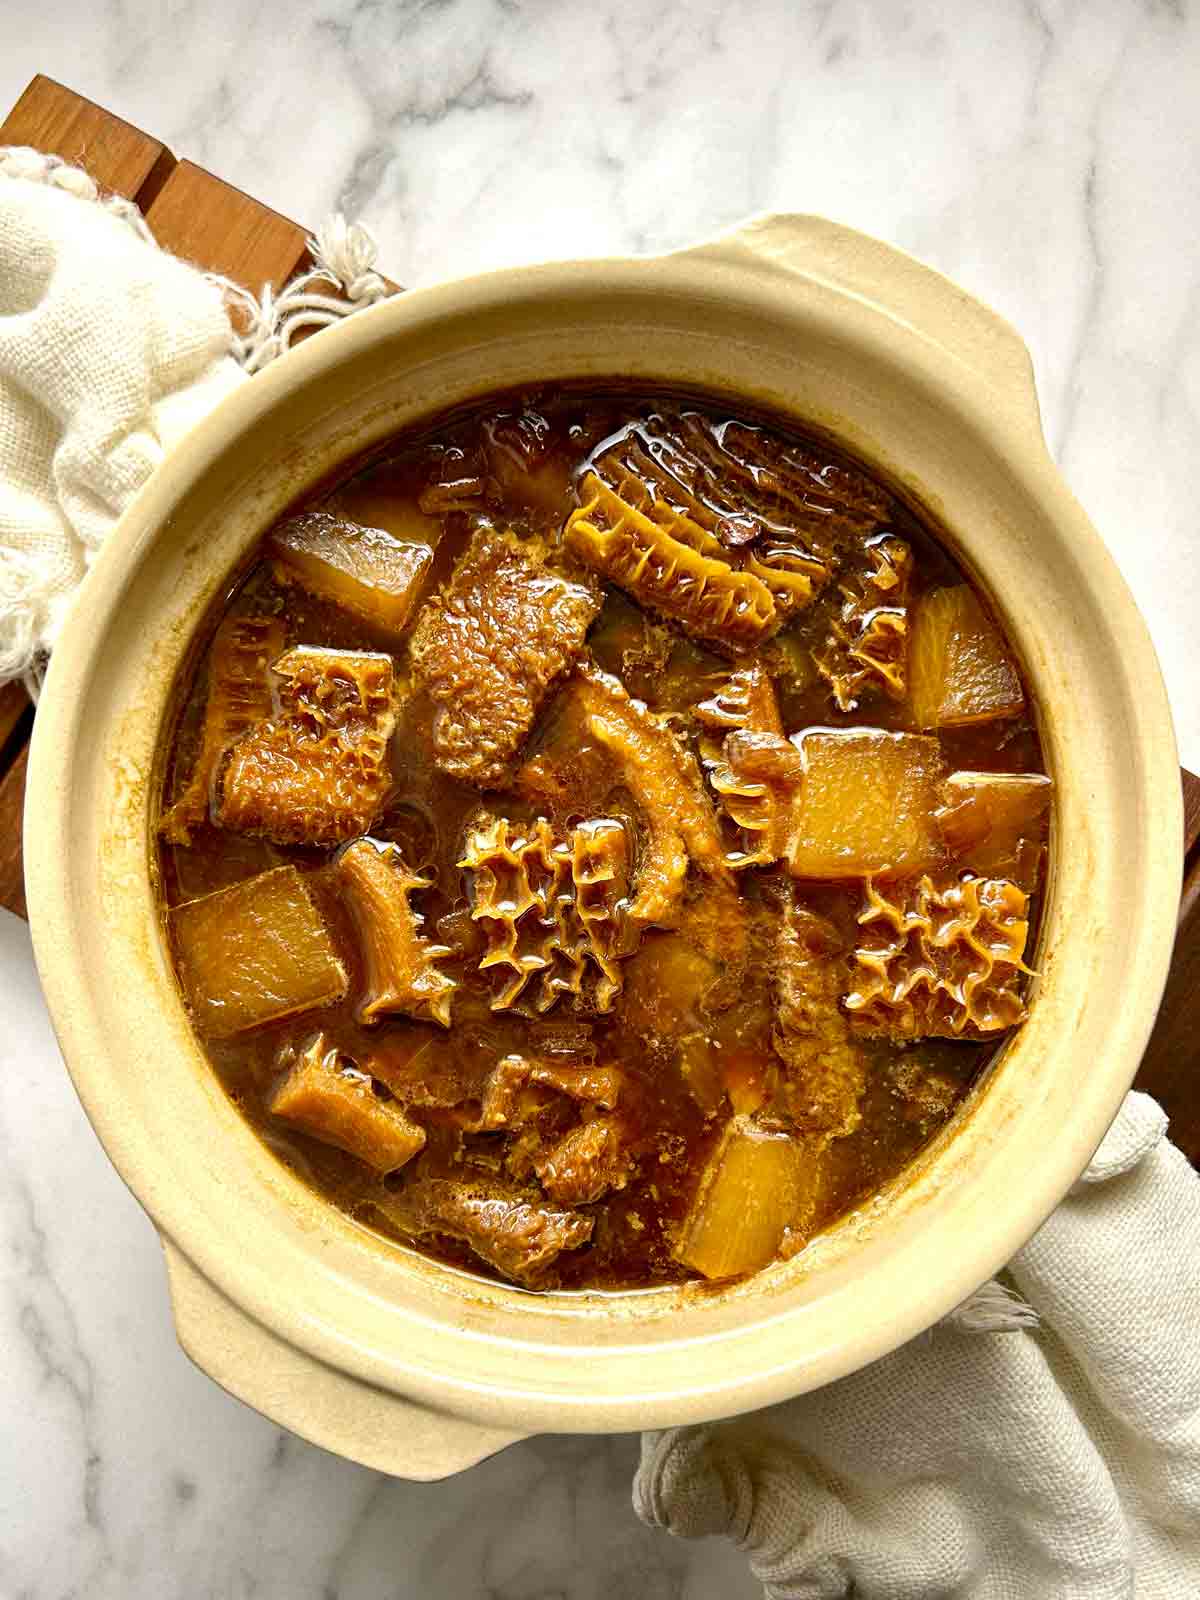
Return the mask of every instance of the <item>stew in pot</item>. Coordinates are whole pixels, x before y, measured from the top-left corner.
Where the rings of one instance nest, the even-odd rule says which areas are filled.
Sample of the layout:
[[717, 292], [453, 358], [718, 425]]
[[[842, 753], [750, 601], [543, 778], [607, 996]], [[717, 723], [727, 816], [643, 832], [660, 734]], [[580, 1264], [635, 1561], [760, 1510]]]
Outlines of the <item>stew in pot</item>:
[[572, 389], [494, 399], [414, 432], [269, 531], [214, 623], [182, 689], [166, 767], [160, 833], [165, 918], [183, 996], [213, 1068], [234, 1102], [280, 1159], [358, 1222], [453, 1264], [529, 1288], [619, 1288], [746, 1275], [802, 1249], [817, 1231], [879, 1189], [944, 1125], [1001, 1040], [1022, 1024], [1051, 810], [1033, 706], [1000, 622], [917, 509], [830, 443], [763, 419], [681, 396]]

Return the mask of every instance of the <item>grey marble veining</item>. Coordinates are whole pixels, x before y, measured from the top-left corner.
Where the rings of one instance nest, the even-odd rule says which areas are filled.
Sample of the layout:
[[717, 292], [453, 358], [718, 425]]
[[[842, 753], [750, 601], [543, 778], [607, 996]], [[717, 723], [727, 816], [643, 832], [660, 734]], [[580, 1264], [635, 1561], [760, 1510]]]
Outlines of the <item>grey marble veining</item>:
[[[388, 274], [410, 284], [545, 256], [674, 249], [766, 208], [820, 211], [913, 250], [1011, 318], [1032, 348], [1049, 444], [1137, 593], [1160, 649], [1187, 761], [1200, 770], [1200, 535], [1200, 11], [1185, 0], [532, 0], [338, 0], [288, 7], [251, 0], [9, 0], [0, 7], [0, 104], [8, 105], [37, 70], [60, 78], [285, 212], [312, 224], [337, 207], [372, 224]], [[393, 1483], [290, 1438], [212, 1387], [176, 1348], [155, 1235], [100, 1153], [56, 1056], [20, 925], [0, 917], [0, 1600], [334, 1599], [527, 1600], [735, 1600], [758, 1592], [732, 1549], [684, 1546], [640, 1528], [628, 1507], [634, 1440], [534, 1440], [443, 1486]]]

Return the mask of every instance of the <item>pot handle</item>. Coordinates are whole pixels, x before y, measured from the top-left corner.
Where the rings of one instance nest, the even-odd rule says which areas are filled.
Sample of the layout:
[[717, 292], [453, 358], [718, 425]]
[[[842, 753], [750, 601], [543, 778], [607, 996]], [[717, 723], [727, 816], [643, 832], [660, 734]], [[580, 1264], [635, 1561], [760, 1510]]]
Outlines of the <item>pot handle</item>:
[[1040, 443], [1043, 438], [1031, 353], [1010, 323], [941, 274], [900, 249], [848, 227], [815, 215], [776, 213], [753, 217], [730, 233], [680, 253], [786, 273], [872, 308], [900, 323], [989, 386], [993, 402], [1004, 406], [1022, 426], [1033, 428]]
[[290, 1345], [242, 1311], [196, 1269], [169, 1239], [161, 1236], [178, 1341], [195, 1365], [225, 1390], [281, 1426], [326, 1449], [374, 1469], [410, 1481], [437, 1481], [472, 1466], [528, 1435], [480, 1426], [457, 1416], [435, 1410], [342, 1373]]

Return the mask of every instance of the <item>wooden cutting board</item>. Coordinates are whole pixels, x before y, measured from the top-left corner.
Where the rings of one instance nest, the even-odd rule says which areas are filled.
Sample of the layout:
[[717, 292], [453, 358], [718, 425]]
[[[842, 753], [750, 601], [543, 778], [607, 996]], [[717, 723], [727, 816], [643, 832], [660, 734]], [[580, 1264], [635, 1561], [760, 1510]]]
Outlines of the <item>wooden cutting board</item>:
[[[41, 75], [34, 79], [0, 127], [0, 145], [27, 145], [84, 168], [104, 190], [136, 200], [163, 248], [258, 291], [268, 282], [278, 288], [307, 262], [306, 231], [189, 161], [177, 159], [164, 144]], [[1200, 780], [1184, 772], [1186, 869], [1175, 958], [1156, 1028], [1137, 1083], [1156, 1097], [1170, 1114], [1174, 1141], [1200, 1166], [1200, 1036], [1192, 1011], [1200, 986]], [[0, 689], [0, 904], [26, 915], [21, 857], [21, 823], [25, 776], [33, 710], [23, 690], [11, 684]]]

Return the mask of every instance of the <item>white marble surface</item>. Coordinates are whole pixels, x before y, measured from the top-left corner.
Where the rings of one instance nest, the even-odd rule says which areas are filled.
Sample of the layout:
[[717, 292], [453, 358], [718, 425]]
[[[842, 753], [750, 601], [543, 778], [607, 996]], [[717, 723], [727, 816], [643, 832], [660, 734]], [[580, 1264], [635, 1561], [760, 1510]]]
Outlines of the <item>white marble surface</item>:
[[[1031, 344], [1051, 447], [1140, 597], [1164, 661], [1186, 759], [1200, 770], [1200, 580], [1195, 557], [1200, 538], [1200, 15], [1188, 0], [986, 0], [724, 0], [333, 0], [285, 8], [255, 0], [11, 0], [0, 7], [0, 105], [43, 70], [117, 111], [281, 210], [311, 223], [338, 206], [373, 223], [389, 275], [411, 284], [548, 254], [667, 249], [763, 208], [818, 210], [913, 249], [1009, 316]], [[0, 912], [0, 1600], [398, 1597], [734, 1600], [757, 1592], [735, 1551], [684, 1546], [640, 1528], [627, 1507], [633, 1440], [534, 1441], [442, 1487], [394, 1484], [282, 1435], [195, 1374], [174, 1345], [155, 1235], [100, 1154], [63, 1074], [41, 1006], [22, 927]]]

